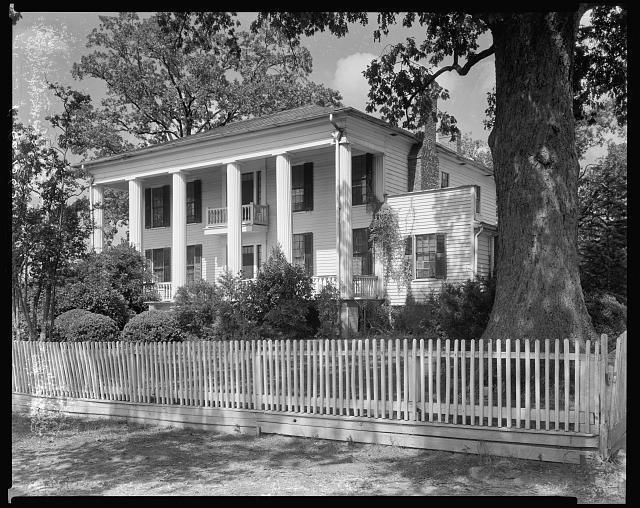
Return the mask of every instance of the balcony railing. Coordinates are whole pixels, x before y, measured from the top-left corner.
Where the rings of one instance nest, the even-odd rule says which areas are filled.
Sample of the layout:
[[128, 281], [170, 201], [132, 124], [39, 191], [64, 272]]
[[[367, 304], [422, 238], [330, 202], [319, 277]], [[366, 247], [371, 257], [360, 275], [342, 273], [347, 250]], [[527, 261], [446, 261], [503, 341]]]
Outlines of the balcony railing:
[[155, 291], [160, 299], [160, 301], [172, 301], [172, 282], [152, 282], [145, 285], [146, 291]]
[[[375, 298], [378, 292], [377, 288], [378, 282], [378, 277], [374, 275], [358, 275], [353, 277], [353, 293], [355, 298]], [[334, 287], [338, 287], [336, 275], [321, 275], [317, 276], [313, 276], [312, 278], [314, 285], [314, 291], [318, 293], [330, 282]]]
[[[241, 214], [242, 223], [246, 225], [268, 225], [268, 205], [260, 205], [252, 203], [246, 205], [242, 205]], [[225, 226], [228, 221], [227, 207], [221, 208], [207, 208], [207, 227]]]

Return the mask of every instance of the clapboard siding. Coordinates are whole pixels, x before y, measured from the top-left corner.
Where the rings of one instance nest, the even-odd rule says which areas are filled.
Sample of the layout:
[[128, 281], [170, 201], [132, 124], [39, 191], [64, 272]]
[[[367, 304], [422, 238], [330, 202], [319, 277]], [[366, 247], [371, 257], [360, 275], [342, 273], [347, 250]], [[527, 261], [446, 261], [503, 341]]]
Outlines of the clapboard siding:
[[481, 191], [480, 215], [476, 216], [476, 220], [486, 222], [492, 224], [497, 224], [497, 216], [495, 182], [493, 175], [488, 175], [471, 165], [471, 163], [460, 164], [460, 161], [456, 157], [441, 150], [439, 152], [439, 162], [440, 172], [444, 171], [449, 173], [449, 183], [450, 187], [456, 187], [464, 185], [480, 185]]
[[[400, 236], [404, 238], [410, 235], [438, 233], [446, 233], [447, 271], [447, 282], [460, 282], [472, 277], [473, 254], [472, 243], [472, 231], [471, 187], [465, 187], [407, 193], [397, 196], [389, 196], [386, 201], [398, 215]], [[430, 292], [439, 290], [444, 281], [437, 279], [415, 280], [410, 283], [412, 297], [422, 299]], [[387, 288], [387, 293], [392, 305], [403, 305], [407, 297], [407, 288], [401, 283], [391, 280]]]
[[491, 237], [485, 233], [481, 233], [478, 237], [478, 241], [477, 264], [477, 274], [480, 276], [485, 277], [489, 275], [491, 258], [490, 257], [490, 243]]

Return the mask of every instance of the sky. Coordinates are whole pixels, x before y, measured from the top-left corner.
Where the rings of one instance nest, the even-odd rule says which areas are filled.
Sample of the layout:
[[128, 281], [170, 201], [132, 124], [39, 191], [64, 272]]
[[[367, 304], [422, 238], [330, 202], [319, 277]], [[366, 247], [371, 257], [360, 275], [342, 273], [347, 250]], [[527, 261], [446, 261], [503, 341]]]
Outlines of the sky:
[[[99, 15], [114, 15], [118, 13], [78, 12], [22, 12], [22, 17], [13, 28], [12, 74], [13, 78], [13, 105], [18, 107], [20, 120], [44, 129], [48, 127], [45, 117], [59, 108], [45, 87], [45, 79], [62, 83], [90, 94], [97, 105], [105, 93], [105, 85], [99, 80], [90, 77], [77, 82], [71, 75], [72, 64], [90, 51], [86, 48], [87, 34], [99, 25]], [[302, 44], [308, 48], [313, 58], [312, 80], [340, 91], [345, 105], [364, 111], [367, 98], [368, 86], [362, 72], [371, 60], [381, 55], [387, 44], [402, 42], [410, 35], [419, 40], [424, 31], [420, 26], [409, 28], [393, 26], [388, 36], [382, 36], [381, 42], [374, 42], [375, 14], [369, 15], [370, 24], [364, 27], [358, 24], [350, 25], [348, 36], [338, 38], [326, 32], [302, 38]], [[493, 54], [474, 66], [465, 77], [452, 72], [442, 73], [437, 82], [451, 93], [448, 101], [439, 101], [438, 107], [456, 117], [461, 131], [475, 139], [486, 141], [489, 132], [482, 127], [487, 105], [486, 93], [495, 85], [495, 72]], [[237, 13], [243, 30], [248, 28], [256, 13]], [[488, 32], [480, 40], [480, 50], [491, 45], [491, 36]]]

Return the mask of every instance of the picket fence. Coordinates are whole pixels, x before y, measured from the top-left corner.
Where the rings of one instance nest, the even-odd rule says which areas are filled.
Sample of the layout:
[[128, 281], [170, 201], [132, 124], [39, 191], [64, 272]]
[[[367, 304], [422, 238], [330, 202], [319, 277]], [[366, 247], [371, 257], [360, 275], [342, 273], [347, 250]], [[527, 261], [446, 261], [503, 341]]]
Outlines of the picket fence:
[[286, 412], [297, 414], [352, 416], [398, 421], [433, 422], [501, 428], [518, 428], [565, 432], [598, 433], [607, 356], [607, 339], [604, 335], [601, 340], [580, 344], [566, 340], [483, 341], [383, 339], [212, 341], [173, 343], [88, 342], [70, 343], [13, 341], [12, 381], [14, 393], [48, 397], [65, 397], [129, 402]]

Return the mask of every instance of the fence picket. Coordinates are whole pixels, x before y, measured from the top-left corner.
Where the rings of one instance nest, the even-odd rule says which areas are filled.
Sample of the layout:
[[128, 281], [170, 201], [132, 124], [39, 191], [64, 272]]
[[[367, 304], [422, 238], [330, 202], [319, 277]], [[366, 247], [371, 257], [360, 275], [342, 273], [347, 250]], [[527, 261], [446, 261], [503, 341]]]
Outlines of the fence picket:
[[540, 346], [539, 339], [535, 339], [534, 347], [535, 389], [536, 420], [536, 430], [540, 430]]
[[494, 353], [493, 348], [493, 344], [490, 339], [487, 344], [487, 359], [488, 367], [487, 371], [488, 401], [488, 426], [493, 426], [493, 361]]
[[312, 413], [313, 384], [312, 379], [314, 373], [313, 364], [313, 340], [306, 342], [305, 368], [307, 381], [306, 386], [307, 413]]
[[357, 343], [355, 340], [351, 342], [351, 368], [350, 372], [351, 378], [351, 390], [352, 404], [353, 416], [357, 416], [357, 406], [356, 383], [356, 369], [357, 361], [356, 363], [357, 347]]
[[288, 338], [286, 341], [286, 389], [286, 397], [287, 411], [292, 411], [292, 396], [291, 387], [292, 383], [291, 376], [291, 350], [290, 341]]
[[385, 406], [387, 406], [387, 401], [388, 399], [388, 418], [393, 420], [393, 361], [392, 352], [393, 344], [391, 340], [385, 341], [386, 345], [386, 349], [385, 356], [387, 356], [385, 361], [387, 366], [388, 375], [387, 376], [387, 383], [388, 389], [387, 398], [385, 401]]
[[516, 429], [521, 427], [521, 364], [521, 343], [520, 339], [516, 339], [515, 343], [516, 357]]
[[559, 423], [560, 405], [559, 401], [560, 385], [559, 381], [560, 377], [559, 375], [560, 369], [560, 342], [558, 338], [554, 341], [555, 343], [554, 374], [554, 407], [555, 415], [554, 430], [559, 430]]
[[470, 350], [470, 403], [471, 415], [470, 424], [475, 425], [476, 406], [475, 403], [475, 390], [476, 386], [475, 381], [475, 355], [476, 357], [475, 347], [476, 341], [471, 339], [470, 344], [471, 347]]
[[410, 380], [409, 384], [410, 388], [409, 393], [410, 407], [409, 416], [413, 421], [417, 421], [418, 406], [417, 401], [418, 397], [417, 384], [417, 376], [418, 374], [416, 366], [417, 356], [417, 339], [412, 340], [410, 367]]
[[369, 340], [368, 338], [364, 340], [365, 354], [365, 376], [366, 392], [367, 404], [366, 402], [367, 417], [372, 417], [371, 406], [371, 390], [370, 386], [371, 382], [369, 348]]
[[358, 415], [363, 417], [364, 405], [364, 392], [363, 351], [363, 347], [362, 340], [358, 338], [357, 345], [358, 369], [358, 384], [357, 399]]
[[549, 371], [550, 367], [550, 340], [545, 338], [544, 366], [545, 374], [544, 378], [544, 382], [545, 418], [545, 429], [549, 431], [550, 425], [550, 417], [549, 384], [549, 379], [550, 375]]
[[591, 431], [591, 413], [592, 409], [591, 396], [591, 365], [592, 361], [591, 348], [591, 340], [587, 339], [585, 346], [585, 359], [586, 363], [585, 368], [585, 374], [584, 378], [585, 382], [585, 422], [585, 432], [590, 433]]
[[325, 403], [325, 382], [324, 341], [322, 340], [317, 340], [318, 350], [318, 355], [317, 359], [318, 363], [319, 383], [319, 403], [317, 404], [319, 413], [322, 414], [324, 413]]
[[312, 408], [311, 413], [316, 413], [318, 404], [318, 397], [319, 393], [317, 380], [319, 376], [318, 375], [318, 371], [319, 357], [318, 353], [319, 347], [318, 340], [314, 339], [312, 342], [312, 354], [311, 358], [312, 366], [312, 381], [313, 385], [312, 402]]
[[512, 428], [512, 401], [511, 378], [511, 339], [506, 339], [505, 342], [506, 362], [505, 366], [506, 388], [506, 411], [507, 417], [506, 424], [507, 428]]
[[525, 341], [525, 418], [526, 416], [525, 425], [525, 429], [530, 429], [531, 411], [530, 383], [530, 342], [528, 338]]
[[343, 379], [344, 375], [344, 366], [342, 344], [341, 340], [337, 339], [336, 342], [338, 369], [338, 394], [337, 405], [339, 409], [339, 415], [344, 415], [344, 383]]
[[409, 384], [408, 361], [408, 340], [404, 338], [402, 343], [403, 351], [403, 395], [404, 417], [404, 421], [409, 420]]
[[564, 405], [565, 409], [564, 430], [569, 432], [569, 420], [570, 398], [570, 364], [569, 343], [569, 339], [564, 339], [564, 378], [565, 384], [564, 388], [565, 398], [565, 403]]
[[421, 416], [420, 420], [425, 421], [426, 402], [425, 397], [425, 366], [424, 343], [424, 339], [420, 339], [420, 390], [421, 412]]
[[332, 401], [333, 399], [332, 414], [337, 416], [338, 412], [337, 386], [337, 379], [336, 381], [337, 372], [336, 345], [336, 341], [331, 339], [330, 344], [331, 342], [332, 372]]
[[459, 352], [459, 340], [455, 338], [454, 342], [453, 375], [453, 409], [452, 422], [457, 425], [458, 421], [458, 383], [459, 371], [458, 367], [459, 361], [458, 362]]
[[441, 423], [442, 417], [442, 412], [441, 389], [441, 339], [438, 338], [436, 344], [436, 384], [437, 406], [437, 417], [436, 421]]
[[467, 387], [466, 364], [466, 340], [460, 340], [461, 360], [461, 387], [462, 401], [461, 399], [462, 407], [462, 424], [465, 425], [467, 424], [467, 413], [466, 409], [467, 403]]
[[324, 400], [325, 414], [330, 414], [331, 402], [331, 380], [330, 373], [331, 375], [330, 364], [330, 347], [329, 340], [325, 338], [324, 343], [324, 364], [325, 374], [324, 378], [325, 384]]
[[502, 344], [501, 339], [496, 339], [496, 354], [497, 386], [497, 427], [503, 427], [502, 416], [502, 409], [503, 405], [502, 396]]
[[575, 355], [574, 368], [574, 431], [580, 432], [580, 411], [581, 407], [580, 400], [580, 393], [581, 389], [580, 384], [580, 341], [575, 340], [574, 343], [574, 351]]
[[395, 344], [395, 350], [396, 372], [396, 401], [397, 413], [396, 419], [399, 420], [401, 419], [401, 409], [402, 407], [401, 402], [402, 400], [401, 377], [400, 359], [401, 355], [401, 344], [400, 339], [396, 339]]

